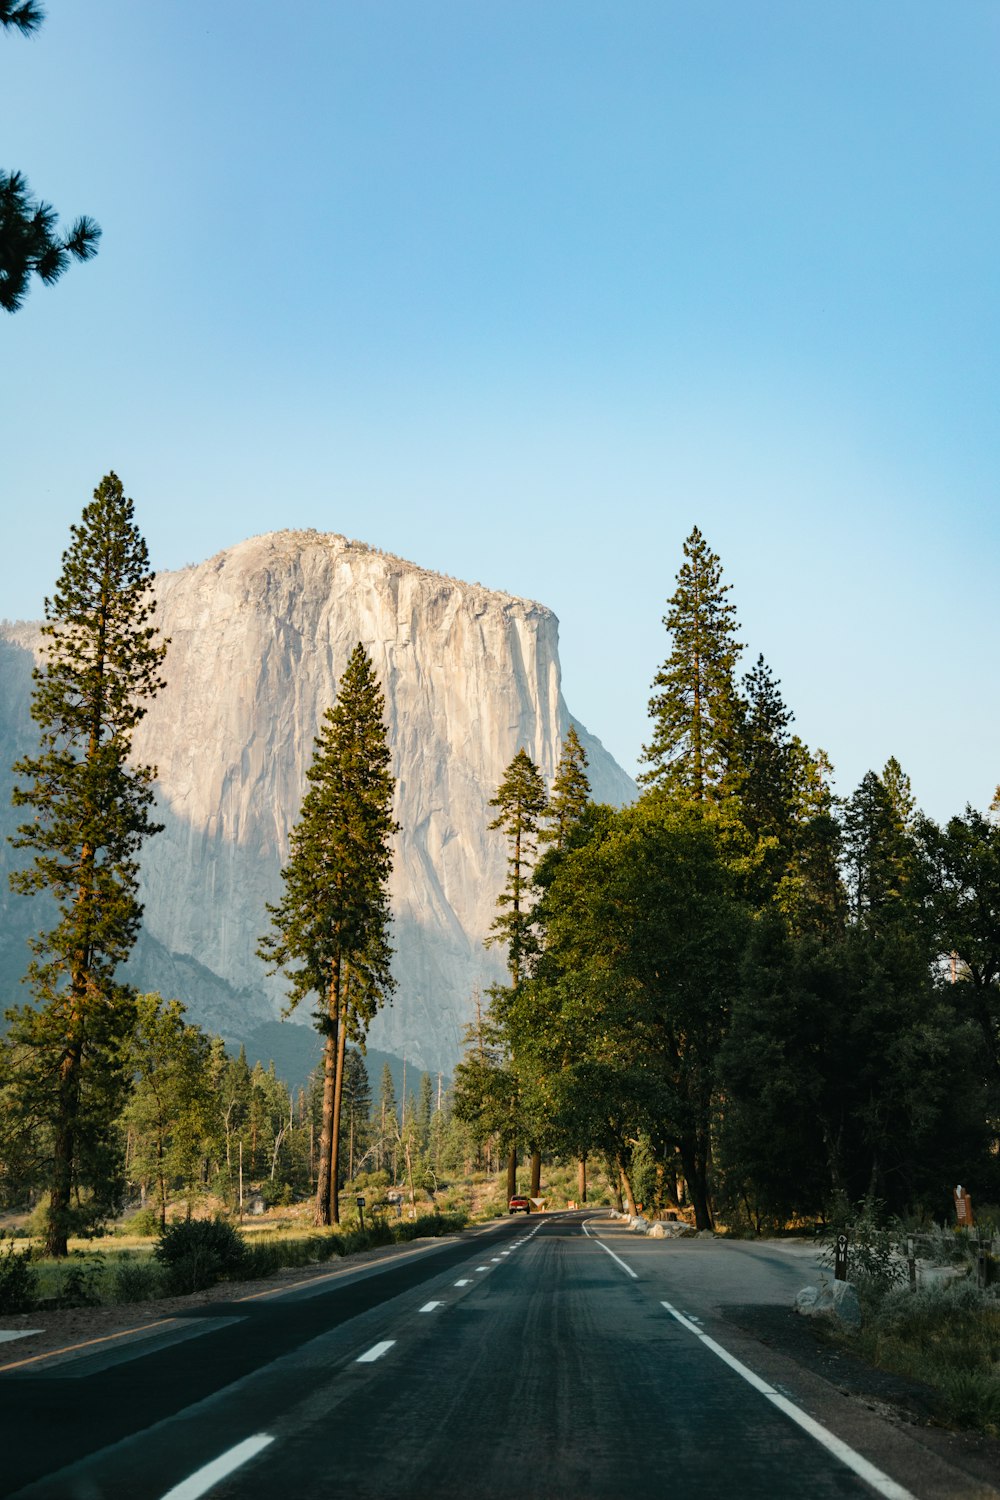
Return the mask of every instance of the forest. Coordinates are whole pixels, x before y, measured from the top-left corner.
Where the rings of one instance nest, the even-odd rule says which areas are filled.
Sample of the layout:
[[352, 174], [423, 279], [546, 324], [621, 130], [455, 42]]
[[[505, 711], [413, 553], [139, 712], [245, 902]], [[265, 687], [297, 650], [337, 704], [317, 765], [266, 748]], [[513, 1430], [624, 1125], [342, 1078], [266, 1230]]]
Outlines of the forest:
[[584, 754], [572, 729], [550, 792], [523, 748], [513, 759], [493, 804], [508, 846], [508, 876], [491, 939], [506, 945], [510, 983], [496, 988], [457, 1074], [457, 1111], [505, 1140], [512, 1170], [520, 1151], [530, 1152], [534, 1183], [545, 1155], [561, 1153], [606, 1164], [620, 1206], [691, 1215], [697, 1226], [750, 1230], [827, 1219], [866, 1199], [884, 1214], [947, 1218], [959, 1182], [982, 1202], [997, 1203], [1000, 1105], [1000, 825], [969, 805], [941, 826], [921, 813], [897, 759], [867, 773], [850, 796], [834, 795], [830, 759], [798, 738], [778, 680], [761, 655], [740, 674], [744, 645], [720, 560], [694, 528], [665, 615], [670, 651], [653, 684], [639, 798], [621, 811], [590, 802]]

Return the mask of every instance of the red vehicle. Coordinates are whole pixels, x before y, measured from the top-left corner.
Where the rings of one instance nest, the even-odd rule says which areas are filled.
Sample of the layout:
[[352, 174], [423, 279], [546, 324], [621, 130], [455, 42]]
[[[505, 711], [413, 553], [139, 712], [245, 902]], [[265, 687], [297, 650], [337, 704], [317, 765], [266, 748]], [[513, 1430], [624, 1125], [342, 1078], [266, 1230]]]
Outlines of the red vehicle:
[[512, 1196], [509, 1201], [508, 1209], [510, 1214], [521, 1211], [525, 1213], [526, 1215], [530, 1213], [530, 1205], [528, 1197], [518, 1196]]

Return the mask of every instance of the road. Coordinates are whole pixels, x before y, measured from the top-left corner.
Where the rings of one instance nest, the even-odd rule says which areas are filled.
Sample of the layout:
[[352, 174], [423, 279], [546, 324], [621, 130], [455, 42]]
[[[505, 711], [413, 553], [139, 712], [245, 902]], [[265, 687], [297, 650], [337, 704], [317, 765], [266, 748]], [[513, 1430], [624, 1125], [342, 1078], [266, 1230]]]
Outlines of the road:
[[833, 1388], [719, 1318], [724, 1303], [787, 1303], [809, 1277], [809, 1259], [780, 1249], [702, 1241], [672, 1243], [638, 1238], [604, 1216], [569, 1214], [512, 1220], [452, 1241], [417, 1248], [387, 1262], [205, 1310], [126, 1340], [0, 1373], [0, 1494], [35, 1500], [254, 1500], [278, 1496], [413, 1500], [511, 1496], [610, 1500], [670, 1487], [710, 1497], [885, 1497], [890, 1500], [996, 1495], [962, 1477], [907, 1433], [838, 1396]]

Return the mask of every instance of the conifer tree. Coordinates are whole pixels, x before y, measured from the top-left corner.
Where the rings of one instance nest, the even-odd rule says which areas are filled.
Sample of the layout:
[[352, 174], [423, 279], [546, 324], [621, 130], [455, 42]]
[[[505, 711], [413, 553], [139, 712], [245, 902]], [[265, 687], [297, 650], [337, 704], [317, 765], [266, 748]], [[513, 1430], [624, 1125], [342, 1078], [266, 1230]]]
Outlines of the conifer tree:
[[557, 851], [563, 849], [572, 830], [579, 823], [590, 800], [591, 790], [586, 771], [588, 762], [586, 752], [578, 737], [575, 726], [571, 724], [562, 743], [560, 757], [553, 783], [547, 814], [548, 825], [539, 834], [539, 843], [552, 845]]
[[907, 778], [896, 760], [891, 757], [881, 777], [869, 770], [845, 805], [843, 813], [844, 847], [853, 920], [860, 926], [875, 932], [907, 916], [914, 917], [912, 882], [918, 861], [913, 822], [914, 803]]
[[354, 1179], [356, 1165], [370, 1144], [371, 1128], [371, 1088], [364, 1059], [357, 1048], [351, 1047], [345, 1057], [343, 1089], [343, 1110], [346, 1117], [346, 1138], [341, 1151], [347, 1181]]
[[399, 1126], [395, 1086], [390, 1066], [387, 1061], [383, 1067], [380, 1088], [377, 1119], [378, 1139], [378, 1167], [385, 1170], [387, 1162], [391, 1169], [391, 1175], [394, 1183], [396, 1178], [397, 1158], [396, 1149], [399, 1137]]
[[663, 622], [672, 638], [671, 653], [654, 679], [649, 711], [654, 722], [653, 737], [642, 753], [649, 768], [640, 775], [642, 783], [682, 794], [697, 801], [717, 799], [723, 790], [735, 748], [740, 706], [733, 677], [742, 646], [737, 637], [736, 609], [726, 598], [732, 586], [722, 583], [721, 564], [696, 526], [682, 548], [686, 559], [677, 576], [677, 585]]
[[83, 1189], [91, 1194], [87, 1211], [94, 1219], [113, 1206], [118, 1166], [108, 1127], [128, 1088], [120, 1052], [133, 1024], [134, 994], [115, 978], [138, 934], [142, 908], [136, 896], [141, 842], [161, 827], [150, 819], [155, 767], [127, 763], [133, 732], [162, 683], [159, 674], [167, 645], [157, 642], [147, 549], [117, 475], [105, 476], [72, 533], [53, 598], [45, 601], [43, 664], [35, 669], [32, 714], [41, 731], [39, 752], [17, 761], [13, 771], [28, 781], [15, 787], [13, 802], [33, 812], [11, 843], [32, 853], [32, 864], [10, 876], [13, 889], [22, 894], [48, 893], [59, 915], [55, 926], [32, 941], [34, 955], [26, 978], [36, 1002], [11, 1013], [10, 1043], [21, 1059], [14, 1085], [25, 1113], [45, 1121], [49, 1141], [47, 1253], [63, 1256]]
[[524, 974], [526, 960], [531, 951], [529, 888], [541, 823], [547, 804], [544, 782], [537, 768], [522, 746], [510, 763], [495, 796], [488, 805], [497, 809], [497, 817], [487, 826], [492, 830], [501, 830], [508, 840], [507, 881], [497, 901], [502, 913], [495, 919], [486, 940], [487, 946], [504, 941], [508, 948], [508, 966], [513, 986], [517, 986]]
[[338, 1176], [340, 1113], [345, 1049], [348, 1038], [362, 1041], [381, 1002], [393, 993], [388, 885], [392, 864], [391, 840], [398, 827], [391, 816], [394, 787], [384, 717], [385, 700], [367, 653], [359, 641], [342, 676], [335, 705], [325, 713], [307, 776], [310, 784], [292, 835], [290, 857], [281, 874], [285, 891], [279, 903], [267, 906], [274, 930], [262, 938], [257, 951], [273, 971], [282, 970], [289, 982], [289, 1011], [309, 996], [317, 997], [316, 1026], [325, 1039], [322, 1127], [315, 1218], [318, 1225], [339, 1221]]

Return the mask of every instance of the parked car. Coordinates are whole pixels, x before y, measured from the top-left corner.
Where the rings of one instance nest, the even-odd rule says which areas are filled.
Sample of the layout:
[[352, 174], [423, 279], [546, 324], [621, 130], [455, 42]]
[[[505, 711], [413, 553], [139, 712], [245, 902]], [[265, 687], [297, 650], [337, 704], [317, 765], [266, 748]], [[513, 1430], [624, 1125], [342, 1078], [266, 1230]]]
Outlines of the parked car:
[[526, 1215], [530, 1213], [530, 1203], [528, 1197], [518, 1196], [512, 1196], [509, 1201], [509, 1213], [512, 1214], [520, 1211], [525, 1213]]

